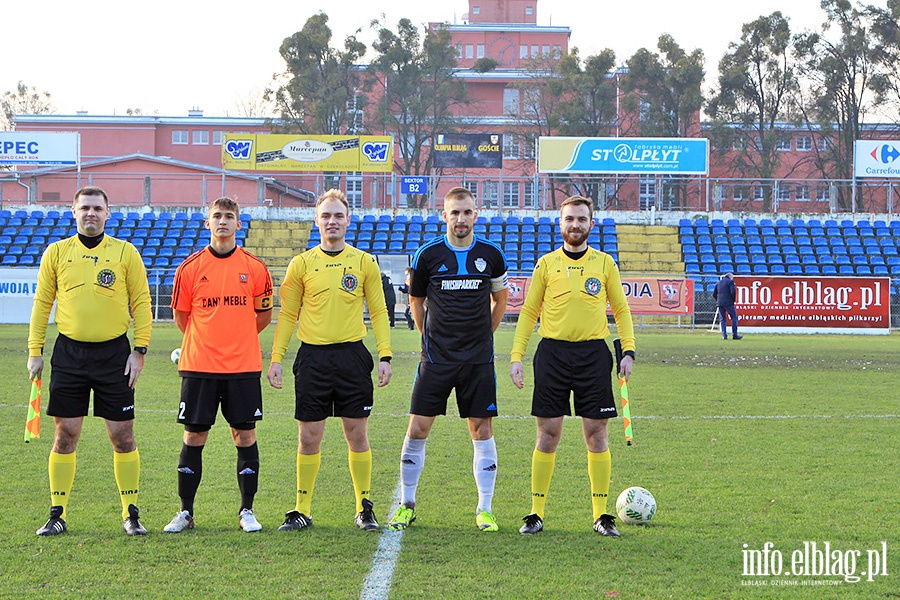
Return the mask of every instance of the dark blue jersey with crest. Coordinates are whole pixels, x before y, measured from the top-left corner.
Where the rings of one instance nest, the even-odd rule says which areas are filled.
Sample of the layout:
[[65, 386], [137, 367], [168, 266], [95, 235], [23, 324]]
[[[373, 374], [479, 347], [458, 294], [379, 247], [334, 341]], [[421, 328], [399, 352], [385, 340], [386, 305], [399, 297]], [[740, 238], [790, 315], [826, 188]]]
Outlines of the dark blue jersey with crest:
[[491, 318], [491, 293], [507, 288], [507, 268], [505, 256], [499, 246], [477, 236], [468, 248], [453, 248], [444, 234], [422, 245], [413, 257], [410, 296], [427, 298], [421, 361], [442, 364], [484, 364], [493, 362], [493, 334]]

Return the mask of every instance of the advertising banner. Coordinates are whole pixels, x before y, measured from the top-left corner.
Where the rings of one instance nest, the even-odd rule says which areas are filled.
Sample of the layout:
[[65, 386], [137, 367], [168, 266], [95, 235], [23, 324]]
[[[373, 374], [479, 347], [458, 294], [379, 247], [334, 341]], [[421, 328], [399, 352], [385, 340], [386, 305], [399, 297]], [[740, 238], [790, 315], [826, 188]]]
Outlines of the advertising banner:
[[77, 165], [79, 161], [79, 134], [74, 132], [60, 132], [56, 133], [42, 132], [22, 132], [0, 131], [0, 165], [31, 165], [48, 166]]
[[707, 139], [685, 138], [588, 138], [566, 137], [540, 137], [538, 147], [538, 170], [542, 173], [595, 173], [618, 174], [707, 174], [709, 146]]
[[894, 141], [856, 140], [854, 144], [854, 173], [856, 177], [900, 178], [900, 143]]
[[439, 168], [489, 168], [498, 169], [502, 168], [502, 134], [464, 134], [458, 133], [456, 134], [438, 134], [433, 141], [432, 148], [434, 159], [434, 167]]
[[[692, 315], [694, 311], [694, 282], [689, 279], [642, 277], [633, 278], [625, 277], [621, 280], [633, 315]], [[509, 277], [509, 292], [506, 313], [519, 313], [527, 295], [531, 280], [530, 276]]]
[[734, 280], [737, 288], [736, 308], [741, 330], [777, 333], [831, 333], [890, 334], [890, 277], [768, 277], [736, 276]]
[[391, 172], [393, 168], [393, 139], [389, 136], [348, 136], [325, 135], [313, 136], [278, 134], [225, 134], [223, 142], [223, 168], [238, 170], [339, 172]]
[[[0, 323], [29, 323], [38, 276], [38, 268], [1, 268], [0, 273]], [[54, 307], [51, 316], [50, 322], [53, 322]]]

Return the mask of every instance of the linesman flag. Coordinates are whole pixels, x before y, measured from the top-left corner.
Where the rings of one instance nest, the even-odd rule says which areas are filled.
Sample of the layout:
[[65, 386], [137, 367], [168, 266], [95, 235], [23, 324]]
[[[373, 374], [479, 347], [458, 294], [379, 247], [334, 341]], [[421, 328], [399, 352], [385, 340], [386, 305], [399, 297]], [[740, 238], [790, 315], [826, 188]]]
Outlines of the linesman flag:
[[631, 446], [633, 441], [633, 432], [628, 393], [627, 380], [620, 375], [621, 370], [620, 365], [623, 357], [623, 353], [620, 338], [614, 339], [614, 347], [616, 358], [617, 377], [620, 388], [620, 394], [622, 407], [624, 431], [627, 446]]
[[40, 432], [41, 398], [41, 379], [33, 379], [28, 409], [28, 414], [25, 429], [24, 440], [27, 444], [32, 438], [39, 438]]

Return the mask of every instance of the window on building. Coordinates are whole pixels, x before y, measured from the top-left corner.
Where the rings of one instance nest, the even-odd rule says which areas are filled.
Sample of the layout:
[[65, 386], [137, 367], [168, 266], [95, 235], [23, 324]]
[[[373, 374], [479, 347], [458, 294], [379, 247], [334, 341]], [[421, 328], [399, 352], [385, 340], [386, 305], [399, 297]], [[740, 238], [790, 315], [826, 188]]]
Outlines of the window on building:
[[554, 58], [558, 58], [562, 56], [562, 52], [561, 47], [560, 45], [554, 45], [553, 48], [553, 56]]
[[776, 141], [776, 145], [775, 147], [776, 151], [792, 151], [792, 141], [790, 137], [779, 137]]
[[520, 159], [520, 135], [507, 133], [503, 137], [503, 157], [509, 159]]
[[766, 191], [763, 186], [753, 186], [753, 201], [758, 202], [762, 202], [765, 198]]
[[536, 153], [537, 139], [535, 134], [529, 134], [525, 136], [524, 143], [524, 149], [523, 158], [528, 159], [536, 159]]
[[201, 130], [192, 130], [192, 145], [209, 145], [209, 131]]
[[537, 45], [531, 45], [530, 50], [531, 48], [530, 56], [534, 57], [538, 56], [539, 52], [539, 46]]
[[537, 199], [534, 190], [534, 181], [525, 181], [523, 184], [523, 202], [525, 208], [538, 208], [537, 203]]
[[745, 195], [747, 191], [745, 186], [732, 186], [732, 199], [736, 202], [741, 202], [745, 200]]
[[542, 45], [542, 54], [546, 56], [550, 56], [550, 45]]
[[811, 136], [798, 136], [796, 139], [796, 147], [797, 151], [807, 152], [813, 150], [813, 142]]
[[172, 145], [185, 145], [189, 143], [188, 136], [188, 131], [184, 130], [172, 130]]
[[519, 115], [520, 95], [520, 90], [511, 88], [505, 88], [503, 91], [503, 111], [504, 115]]
[[466, 181], [463, 186], [465, 188], [469, 190], [477, 200], [478, 196], [478, 181]]
[[527, 6], [525, 9], [525, 14], [528, 15], [532, 15], [533, 13], [533, 7], [531, 6]]
[[647, 210], [651, 207], [656, 205], [656, 181], [655, 176], [641, 176], [639, 186], [639, 200], [640, 210]]
[[523, 44], [519, 46], [519, 57], [522, 58], [527, 58], [528, 56], [528, 46], [524, 44]]
[[456, 48], [456, 52], [457, 58], [462, 58], [463, 54], [463, 48], [462, 44], [458, 44], [454, 47]]
[[830, 189], [828, 185], [821, 184], [815, 187], [816, 199], [817, 202], [828, 203], [830, 202]]
[[520, 182], [504, 182], [503, 187], [504, 187], [503, 194], [503, 206], [506, 208], [519, 208], [520, 192]]
[[476, 15], [480, 14], [480, 7], [478, 6], [474, 6], [472, 9], [473, 14]]
[[478, 44], [477, 47], [477, 58], [484, 58], [485, 54], [485, 45], [483, 44]]
[[465, 49], [466, 54], [465, 58], [470, 59], [474, 58], [474, 46], [471, 44], [466, 44]]
[[733, 141], [732, 146], [732, 151], [742, 151], [745, 147], [745, 143], [744, 139], [740, 137], [736, 137]]
[[498, 186], [496, 181], [486, 180], [482, 184], [482, 194], [481, 199], [482, 203], [486, 208], [495, 207], [497, 206], [498, 196]]
[[225, 133], [226, 132], [220, 131], [213, 131], [213, 145], [222, 145]]
[[791, 200], [791, 186], [787, 185], [779, 185], [777, 193], [777, 199], [781, 202], [786, 202]]
[[823, 136], [817, 138], [816, 144], [819, 151], [826, 151], [832, 143], [831, 139], [827, 136]]
[[364, 111], [360, 108], [359, 97], [356, 93], [347, 103], [347, 127], [349, 133], [359, 133], [363, 131], [364, 123]]
[[812, 191], [810, 185], [798, 185], [796, 188], [796, 201], [801, 202], [810, 202], [812, 199]]
[[350, 208], [363, 209], [363, 181], [362, 174], [358, 172], [348, 172], [346, 180], [346, 196]]

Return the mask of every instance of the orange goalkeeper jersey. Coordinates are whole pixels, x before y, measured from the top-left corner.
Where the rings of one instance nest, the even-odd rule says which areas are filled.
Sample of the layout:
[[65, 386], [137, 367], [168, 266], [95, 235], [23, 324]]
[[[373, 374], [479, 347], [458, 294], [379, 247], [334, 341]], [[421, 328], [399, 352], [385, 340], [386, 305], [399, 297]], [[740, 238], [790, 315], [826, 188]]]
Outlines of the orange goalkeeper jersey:
[[273, 286], [270, 274], [262, 261], [239, 247], [226, 256], [218, 256], [208, 247], [187, 258], [176, 271], [171, 305], [173, 309], [191, 314], [184, 334], [178, 372], [183, 376], [192, 374], [235, 375], [258, 375], [262, 369], [262, 363], [256, 317], [256, 313], [272, 309]]

